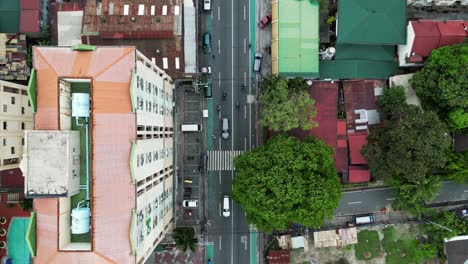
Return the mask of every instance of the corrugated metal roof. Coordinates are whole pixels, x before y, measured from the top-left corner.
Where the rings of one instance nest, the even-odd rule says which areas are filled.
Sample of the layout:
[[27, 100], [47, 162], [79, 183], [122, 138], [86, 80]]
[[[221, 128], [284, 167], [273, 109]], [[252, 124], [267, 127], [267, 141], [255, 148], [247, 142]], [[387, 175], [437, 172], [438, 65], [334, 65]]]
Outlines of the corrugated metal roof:
[[350, 163], [353, 164], [367, 164], [367, 161], [362, 157], [361, 152], [362, 147], [367, 144], [367, 132], [366, 134], [356, 133], [349, 133], [348, 136], [349, 147], [350, 153]]
[[[92, 189], [92, 212], [93, 252], [59, 252], [57, 244], [58, 208], [57, 199], [43, 199], [35, 200], [35, 207], [38, 219], [37, 230], [38, 238], [36, 263], [135, 263], [135, 256], [131, 255], [130, 237], [131, 209], [135, 208], [135, 187], [131, 183], [131, 177], [129, 165], [131, 142], [136, 137], [135, 114], [131, 113], [129, 87], [130, 83], [130, 69], [135, 67], [135, 47], [98, 47], [95, 52], [78, 52], [65, 47], [34, 47], [34, 66], [37, 71], [38, 108], [35, 117], [35, 129], [58, 129], [58, 77], [85, 78], [96, 78], [99, 74], [104, 81], [92, 81], [93, 120]], [[113, 74], [117, 78], [110, 79]], [[97, 66], [100, 61], [101, 65]]]
[[23, 9], [39, 9], [39, 0], [20, 0], [20, 8]]
[[339, 17], [338, 22], [337, 43], [356, 44], [406, 44], [407, 5], [406, 0], [378, 1], [370, 0], [348, 0], [338, 2], [338, 9]]
[[433, 49], [437, 48], [440, 40], [440, 32], [435, 21], [427, 20], [420, 21], [410, 21], [411, 25], [413, 28], [415, 36], [412, 48], [410, 54], [414, 53], [421, 56], [428, 56]]
[[367, 166], [351, 166], [353, 165], [349, 166], [349, 183], [356, 183], [369, 182], [370, 180], [370, 171]]
[[440, 42], [439, 43], [439, 47], [455, 44], [463, 42], [466, 37], [467, 37], [464, 26], [463, 21], [439, 21], [438, 20], [437, 25], [441, 34]]
[[398, 68], [398, 64], [392, 61], [382, 61], [360, 60], [321, 60], [319, 70], [320, 68], [320, 79], [386, 79], [390, 76], [394, 74]]
[[20, 4], [19, 0], [9, 0], [7, 1], [0, 1], [0, 32], [3, 33], [17, 33], [19, 32], [20, 12]]
[[395, 45], [367, 45], [345, 44], [336, 44], [336, 52], [335, 59], [342, 60], [368, 60], [389, 61], [393, 61], [395, 56]]
[[[131, 255], [130, 241], [129, 238], [130, 233], [131, 211], [136, 206], [135, 193], [135, 186], [131, 183], [132, 181], [129, 164], [131, 148], [131, 141], [136, 139], [136, 118], [133, 113], [121, 114], [110, 113], [108, 114], [96, 114], [95, 112], [93, 122], [94, 126], [93, 133], [93, 182], [92, 186], [93, 200], [92, 214], [93, 218], [94, 249], [117, 263], [131, 263], [135, 261], [135, 256]], [[95, 104], [99, 104], [101, 99], [95, 99]]]
[[347, 121], [347, 125], [349, 129], [355, 129], [355, 120], [360, 118], [355, 112], [355, 110], [362, 109], [370, 110], [374, 109], [378, 109], [377, 100], [375, 93], [374, 88], [379, 87], [383, 87], [383, 82], [379, 80], [348, 80], [343, 82], [343, 88], [344, 94], [346, 115]]
[[25, 33], [32, 33], [39, 32], [39, 11], [38, 9], [24, 10], [22, 8], [21, 12], [20, 25], [20, 32]]

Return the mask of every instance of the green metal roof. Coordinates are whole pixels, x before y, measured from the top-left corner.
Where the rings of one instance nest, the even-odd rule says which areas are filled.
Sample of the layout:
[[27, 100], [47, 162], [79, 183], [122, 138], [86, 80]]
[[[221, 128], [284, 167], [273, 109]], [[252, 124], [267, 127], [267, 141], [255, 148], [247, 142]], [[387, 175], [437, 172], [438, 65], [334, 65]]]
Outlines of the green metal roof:
[[394, 45], [365, 45], [343, 44], [337, 44], [336, 47], [336, 51], [335, 60], [370, 60], [389, 61], [393, 61], [395, 56], [396, 46]]
[[20, 30], [20, 0], [8, 0], [6, 1], [0, 1], [0, 33], [18, 33]]
[[407, 5], [406, 0], [347, 0], [338, 2], [338, 26], [337, 43], [356, 44], [406, 44], [406, 30], [407, 16], [406, 9]]
[[309, 77], [318, 77], [318, 69], [319, 23], [319, 10], [318, 1], [278, 0], [279, 4], [278, 8], [279, 12], [278, 20], [279, 26], [279, 49], [278, 53], [279, 71], [279, 75], [290, 77], [298, 76]]
[[397, 63], [389, 61], [382, 61], [360, 60], [321, 60], [320, 63], [320, 79], [386, 79], [394, 73], [398, 68]]

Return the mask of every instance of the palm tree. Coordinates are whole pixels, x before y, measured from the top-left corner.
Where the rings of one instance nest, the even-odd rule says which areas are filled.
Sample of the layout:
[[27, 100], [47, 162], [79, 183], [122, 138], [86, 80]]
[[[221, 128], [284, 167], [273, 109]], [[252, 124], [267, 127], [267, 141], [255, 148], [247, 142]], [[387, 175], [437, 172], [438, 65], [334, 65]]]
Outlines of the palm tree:
[[441, 185], [440, 178], [434, 175], [418, 180], [414, 180], [401, 185], [398, 190], [397, 197], [395, 203], [395, 207], [406, 210], [414, 214], [418, 218], [424, 213], [425, 209], [425, 203], [431, 201], [435, 196]]
[[197, 248], [195, 235], [195, 231], [194, 228], [190, 227], [178, 227], [176, 228], [175, 228], [172, 235], [177, 247], [178, 248], [184, 252], [187, 252], [190, 248], [190, 251], [194, 252]]

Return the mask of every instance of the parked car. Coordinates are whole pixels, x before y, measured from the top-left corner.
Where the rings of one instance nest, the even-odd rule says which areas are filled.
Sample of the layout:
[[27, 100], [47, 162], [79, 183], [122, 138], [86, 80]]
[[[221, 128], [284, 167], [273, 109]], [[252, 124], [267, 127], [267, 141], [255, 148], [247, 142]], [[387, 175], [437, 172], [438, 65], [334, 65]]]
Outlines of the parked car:
[[203, 37], [203, 47], [204, 53], [209, 54], [211, 53], [211, 37], [210, 33], [205, 33]]
[[261, 65], [262, 57], [263, 57], [262, 53], [257, 51], [255, 54], [254, 60], [253, 71], [258, 73], [259, 71], [260, 73]]
[[205, 66], [207, 67], [202, 67], [200, 68], [200, 72], [203, 74], [211, 74], [211, 67], [209, 66]]
[[258, 23], [259, 28], [262, 29], [270, 23], [272, 19], [272, 13], [270, 12], [266, 14]]
[[183, 207], [187, 207], [192, 208], [198, 207], [198, 200], [183, 200]]

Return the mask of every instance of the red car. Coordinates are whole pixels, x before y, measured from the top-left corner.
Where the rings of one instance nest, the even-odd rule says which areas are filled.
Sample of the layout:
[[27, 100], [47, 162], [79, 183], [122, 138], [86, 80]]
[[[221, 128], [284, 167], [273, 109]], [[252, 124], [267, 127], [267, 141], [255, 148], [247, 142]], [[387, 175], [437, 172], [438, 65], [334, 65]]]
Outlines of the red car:
[[259, 21], [258, 25], [260, 29], [262, 29], [271, 22], [272, 18], [272, 13], [270, 12], [266, 14], [265, 17], [264, 17]]

